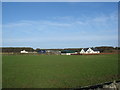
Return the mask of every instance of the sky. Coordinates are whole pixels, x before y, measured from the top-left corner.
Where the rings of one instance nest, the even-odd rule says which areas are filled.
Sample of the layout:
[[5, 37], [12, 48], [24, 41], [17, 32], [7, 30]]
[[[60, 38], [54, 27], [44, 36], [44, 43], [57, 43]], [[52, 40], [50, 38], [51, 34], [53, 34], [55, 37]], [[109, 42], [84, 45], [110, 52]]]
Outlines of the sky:
[[8, 2], [3, 2], [2, 5], [2, 21], [3, 27], [2, 34], [3, 46], [6, 47], [23, 47], [42, 48], [83, 48], [87, 47], [106, 46], [118, 46], [118, 3], [116, 2]]

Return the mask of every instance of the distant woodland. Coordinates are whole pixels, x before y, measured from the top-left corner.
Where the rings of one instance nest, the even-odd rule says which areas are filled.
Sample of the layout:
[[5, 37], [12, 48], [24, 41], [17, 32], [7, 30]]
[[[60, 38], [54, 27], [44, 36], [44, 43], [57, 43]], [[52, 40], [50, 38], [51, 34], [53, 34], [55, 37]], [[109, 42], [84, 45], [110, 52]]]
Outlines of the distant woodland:
[[[0, 52], [5, 53], [20, 53], [20, 51], [25, 50], [29, 52], [38, 52], [40, 50], [46, 50], [59, 51], [69, 50], [77, 52], [80, 52], [82, 48], [71, 48], [57, 49], [42, 49], [38, 48], [34, 49], [30, 47], [0, 47]], [[103, 46], [99, 47], [91, 47], [93, 48], [97, 48], [100, 52], [105, 53], [109, 53], [116, 52], [120, 51], [120, 47], [114, 47], [106, 46]]]

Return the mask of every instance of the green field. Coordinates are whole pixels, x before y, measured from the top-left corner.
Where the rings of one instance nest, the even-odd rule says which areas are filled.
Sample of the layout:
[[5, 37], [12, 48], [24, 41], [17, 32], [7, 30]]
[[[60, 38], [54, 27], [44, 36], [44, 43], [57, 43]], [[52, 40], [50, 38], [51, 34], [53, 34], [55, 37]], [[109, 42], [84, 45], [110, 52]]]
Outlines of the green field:
[[34, 55], [28, 56], [24, 56], [20, 55], [14, 56], [13, 55], [3, 56], [3, 61], [2, 59], [3, 66], [2, 71], [3, 69], [3, 88], [74, 88], [82, 86], [92, 85], [110, 81], [117, 80], [118, 66], [118, 56], [114, 54], [115, 55], [88, 55], [70, 56], [62, 56], [58, 55], [54, 56], [55, 55], [47, 56], [43, 55], [39, 56], [32, 56]]

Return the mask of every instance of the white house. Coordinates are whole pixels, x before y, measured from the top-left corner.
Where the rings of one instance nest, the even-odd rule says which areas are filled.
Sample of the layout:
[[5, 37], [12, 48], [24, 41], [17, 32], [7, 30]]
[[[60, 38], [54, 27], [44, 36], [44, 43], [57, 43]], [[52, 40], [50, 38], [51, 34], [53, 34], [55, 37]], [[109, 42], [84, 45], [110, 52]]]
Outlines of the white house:
[[89, 54], [96, 53], [100, 53], [100, 51], [98, 49], [94, 48], [84, 48], [79, 52], [82, 54]]
[[79, 52], [82, 54], [86, 53], [86, 51], [90, 48], [84, 48]]
[[20, 53], [28, 53], [28, 51], [22, 50], [24, 51], [20, 51]]

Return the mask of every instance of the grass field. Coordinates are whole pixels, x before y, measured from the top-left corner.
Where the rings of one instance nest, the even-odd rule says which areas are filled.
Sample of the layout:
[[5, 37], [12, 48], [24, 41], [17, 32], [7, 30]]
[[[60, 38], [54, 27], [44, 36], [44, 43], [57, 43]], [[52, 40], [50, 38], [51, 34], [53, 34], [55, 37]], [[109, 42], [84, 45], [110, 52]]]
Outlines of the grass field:
[[58, 55], [54, 56], [43, 56], [45, 55], [37, 56], [23, 56], [19, 55], [15, 56], [11, 55], [12, 56], [3, 56], [3, 62], [2, 60], [3, 66], [3, 88], [74, 88], [82, 86], [92, 85], [104, 82], [116, 80], [117, 78], [116, 76], [118, 72], [118, 56], [114, 54], [115, 55], [92, 55], [84, 56], [86, 55], [72, 56], [62, 56]]

